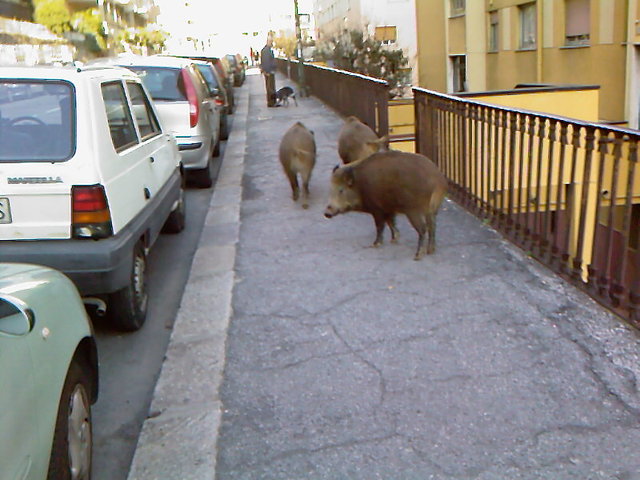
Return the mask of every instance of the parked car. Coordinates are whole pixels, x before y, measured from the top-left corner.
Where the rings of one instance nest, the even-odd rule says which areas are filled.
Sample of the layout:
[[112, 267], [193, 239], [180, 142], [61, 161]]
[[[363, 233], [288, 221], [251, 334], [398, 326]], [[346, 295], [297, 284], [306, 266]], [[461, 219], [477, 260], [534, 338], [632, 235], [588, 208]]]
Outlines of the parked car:
[[91, 406], [98, 398], [98, 361], [96, 345], [83, 303], [76, 289], [70, 280], [58, 271], [42, 266], [23, 264], [0, 264], [0, 386], [0, 478], [4, 480], [90, 479], [92, 450], [92, 427]]
[[226, 59], [223, 60], [217, 57], [212, 57], [193, 55], [194, 56], [171, 55], [180, 58], [185, 58], [187, 59], [204, 61], [210, 63], [214, 68], [219, 85], [219, 87], [224, 93], [227, 109], [226, 110], [228, 115], [233, 115], [235, 108], [235, 101], [233, 83], [233, 76], [228, 74], [226, 63]]
[[36, 97], [0, 103], [0, 262], [22, 262], [46, 265], [64, 272], [72, 279], [83, 296], [95, 296], [97, 300], [106, 301], [112, 325], [123, 330], [139, 329], [146, 317], [148, 299], [145, 280], [147, 255], [161, 231], [180, 232], [185, 226], [185, 209], [182, 164], [175, 137], [162, 123], [151, 99], [140, 78], [128, 69], [97, 67], [6, 67], [0, 70], [0, 87], [18, 82], [32, 85], [43, 91]]
[[232, 69], [234, 80], [234, 86], [242, 86], [245, 80], [246, 75], [244, 62], [242, 58], [239, 54], [228, 54], [225, 56]]
[[221, 140], [227, 140], [230, 132], [229, 131], [228, 117], [230, 110], [230, 103], [228, 97], [224, 80], [215, 69], [210, 61], [204, 60], [205, 57], [191, 58], [204, 79], [208, 89], [209, 94], [220, 108], [220, 136]]
[[176, 136], [184, 167], [198, 187], [208, 188], [213, 184], [212, 169], [212, 156], [218, 156], [220, 152], [220, 114], [221, 106], [216, 105], [215, 100], [210, 97], [205, 81], [192, 60], [163, 56], [138, 56], [128, 55], [101, 60], [93, 63], [118, 65], [130, 69], [139, 75], [152, 97], [163, 122]]

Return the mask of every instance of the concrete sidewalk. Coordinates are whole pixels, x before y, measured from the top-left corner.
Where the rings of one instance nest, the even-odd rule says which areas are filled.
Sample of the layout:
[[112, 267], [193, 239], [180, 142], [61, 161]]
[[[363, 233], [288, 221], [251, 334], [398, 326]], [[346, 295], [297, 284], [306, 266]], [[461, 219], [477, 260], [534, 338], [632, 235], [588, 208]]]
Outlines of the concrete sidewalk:
[[[147, 421], [142, 430], [129, 478], [138, 480], [239, 479], [640, 479], [640, 461], [634, 451], [640, 438], [639, 337], [636, 331], [533, 261], [452, 202], [446, 200], [438, 219], [438, 250], [418, 263], [412, 260], [417, 238], [407, 221], [399, 218], [400, 243], [367, 249], [375, 235], [370, 216], [350, 213], [329, 221], [322, 218], [331, 167], [338, 162], [336, 140], [343, 120], [314, 98], [298, 99], [300, 107], [266, 109], [261, 77], [249, 76], [240, 96], [228, 145]], [[314, 130], [319, 152], [308, 211], [293, 203], [277, 159], [277, 147], [283, 132], [297, 120]], [[278, 76], [278, 87], [289, 82]]]

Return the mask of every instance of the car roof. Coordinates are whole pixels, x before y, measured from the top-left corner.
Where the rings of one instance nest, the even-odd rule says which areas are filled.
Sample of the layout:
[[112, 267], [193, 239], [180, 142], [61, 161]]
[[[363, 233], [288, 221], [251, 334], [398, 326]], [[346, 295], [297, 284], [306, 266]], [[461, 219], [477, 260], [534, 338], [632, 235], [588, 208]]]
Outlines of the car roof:
[[80, 77], [88, 76], [92, 78], [100, 78], [109, 79], [126, 77], [129, 78], [137, 78], [130, 70], [113, 65], [79, 66], [56, 66], [46, 65], [28, 66], [24, 65], [22, 66], [9, 66], [0, 68], [0, 78], [23, 79], [47, 79], [66, 80], [71, 82], [75, 81]]
[[90, 63], [93, 65], [98, 65], [103, 64], [125, 66], [151, 66], [177, 68], [183, 68], [194, 62], [188, 59], [164, 56], [157, 55], [151, 56], [143, 56], [126, 54], [113, 57], [107, 57]]

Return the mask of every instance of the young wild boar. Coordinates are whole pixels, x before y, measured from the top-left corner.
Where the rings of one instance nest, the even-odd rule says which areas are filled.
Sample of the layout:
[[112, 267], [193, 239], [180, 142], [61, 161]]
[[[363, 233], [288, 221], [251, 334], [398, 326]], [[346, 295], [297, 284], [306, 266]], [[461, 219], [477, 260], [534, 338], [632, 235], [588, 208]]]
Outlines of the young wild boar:
[[303, 189], [303, 200], [302, 204], [303, 208], [308, 208], [309, 186], [310, 177], [316, 161], [316, 146], [313, 132], [309, 131], [302, 123], [298, 122], [289, 128], [282, 138], [279, 149], [279, 158], [285, 173], [290, 183], [292, 190], [292, 196], [294, 201], [298, 200], [300, 191], [298, 180], [298, 174], [301, 177]]
[[[328, 218], [351, 211], [365, 212], [373, 216], [376, 227], [376, 236], [373, 246], [382, 245], [385, 222], [390, 227], [392, 243], [397, 241], [398, 231], [395, 225], [395, 215], [399, 213], [405, 214], [419, 235], [418, 246], [414, 259], [419, 260], [425, 253], [430, 254], [435, 251], [436, 214], [447, 190], [447, 180], [434, 163], [426, 157], [418, 154], [390, 150], [376, 153], [361, 161], [335, 168], [332, 175], [329, 202], [324, 214]], [[424, 241], [427, 230], [429, 235], [426, 247]]]
[[340, 132], [338, 142], [338, 153], [344, 164], [346, 164], [363, 159], [376, 152], [385, 144], [388, 137], [378, 138], [374, 131], [354, 116], [350, 116], [346, 120]]

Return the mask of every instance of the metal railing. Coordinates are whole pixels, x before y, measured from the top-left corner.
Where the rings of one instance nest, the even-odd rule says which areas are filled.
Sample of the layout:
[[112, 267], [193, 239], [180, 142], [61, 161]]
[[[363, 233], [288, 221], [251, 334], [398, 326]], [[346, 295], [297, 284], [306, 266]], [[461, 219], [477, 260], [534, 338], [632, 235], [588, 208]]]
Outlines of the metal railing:
[[[316, 65], [304, 63], [304, 74], [306, 84], [312, 94], [342, 115], [347, 116], [353, 115], [372, 128], [380, 137], [388, 134], [389, 125], [388, 114], [389, 89], [387, 81], [377, 79], [354, 73]], [[295, 60], [277, 59], [278, 70], [289, 77], [292, 81], [298, 82], [298, 62]]]
[[493, 106], [414, 87], [416, 128], [416, 150], [432, 159], [450, 180], [450, 196], [478, 216], [486, 219], [509, 239], [542, 262], [636, 325], [640, 327], [640, 168], [637, 163], [640, 132], [538, 113]]

